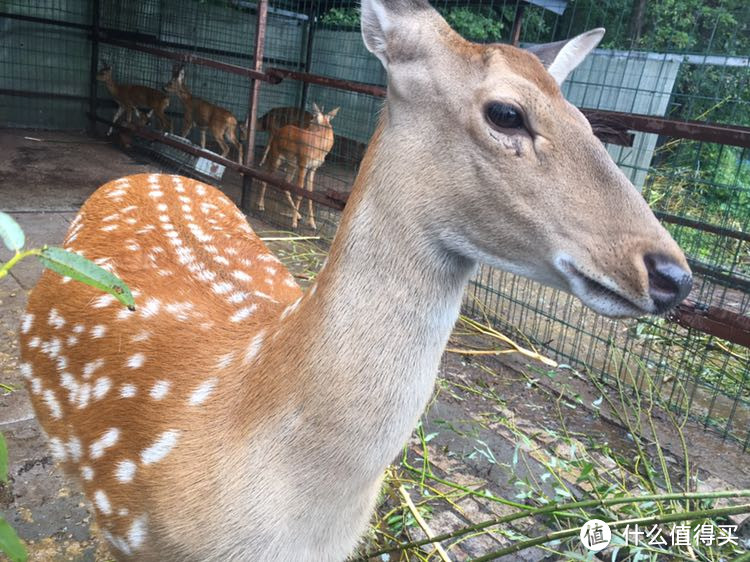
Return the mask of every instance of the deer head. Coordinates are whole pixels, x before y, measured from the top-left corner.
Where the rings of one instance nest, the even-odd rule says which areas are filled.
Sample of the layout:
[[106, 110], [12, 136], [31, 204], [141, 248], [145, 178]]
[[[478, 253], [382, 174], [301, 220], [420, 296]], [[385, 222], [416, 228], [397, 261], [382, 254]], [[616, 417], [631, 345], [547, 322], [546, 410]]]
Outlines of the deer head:
[[[481, 45], [468, 42], [452, 30], [426, 0], [365, 0], [362, 4], [362, 31], [366, 47], [378, 57], [388, 72], [388, 135], [408, 140], [410, 156], [422, 160], [430, 174], [430, 193], [413, 194], [421, 203], [422, 220], [435, 239], [453, 253], [503, 269], [572, 293], [597, 312], [614, 317], [661, 313], [682, 301], [691, 288], [691, 274], [682, 251], [654, 216], [640, 194], [617, 167], [583, 115], [561, 95], [560, 85], [602, 38], [604, 29], [595, 29], [566, 41], [539, 46], [527, 51], [500, 44]], [[412, 182], [416, 190], [426, 182]]]

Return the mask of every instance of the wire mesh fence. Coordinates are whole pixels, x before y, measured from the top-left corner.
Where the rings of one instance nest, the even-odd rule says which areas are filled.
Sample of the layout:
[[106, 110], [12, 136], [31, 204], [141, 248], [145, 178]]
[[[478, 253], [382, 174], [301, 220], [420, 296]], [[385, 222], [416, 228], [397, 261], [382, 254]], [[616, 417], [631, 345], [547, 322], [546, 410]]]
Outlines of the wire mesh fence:
[[[597, 26], [608, 28], [602, 46], [563, 84], [568, 100], [583, 109], [649, 116], [638, 126], [627, 120], [618, 141], [607, 144], [608, 151], [685, 250], [696, 275], [690, 310], [678, 323], [659, 318], [629, 323], [608, 321], [585, 309], [574, 298], [486, 267], [473, 279], [465, 302], [468, 313], [488, 315], [576, 367], [591, 369], [610, 381], [627, 370], [656, 379], [669, 406], [686, 411], [747, 448], [750, 444], [750, 328], [745, 327], [750, 311], [750, 155], [745, 127], [750, 125], [750, 4], [740, 0], [649, 2], [642, 0], [561, 0], [507, 1], [439, 0], [432, 3], [458, 32], [473, 41], [534, 43], [559, 40]], [[172, 80], [177, 62], [184, 64], [184, 84], [191, 96], [230, 113], [254, 141], [251, 167], [321, 195], [312, 204], [318, 233], [331, 238], [340, 216], [336, 206], [325, 203], [345, 200], [376, 124], [386, 78], [380, 63], [363, 48], [356, 1], [271, 0], [261, 31], [257, 3], [243, 0], [186, 1], [164, 0], [52, 0], [32, 4], [10, 0], [1, 5], [0, 121], [15, 127], [82, 128], [89, 123], [88, 109], [110, 121], [117, 107], [111, 92], [92, 75], [104, 62], [112, 66], [115, 83], [144, 85], [160, 91]], [[283, 191], [270, 186], [260, 211], [261, 182], [246, 175], [244, 209], [284, 229], [294, 224], [296, 211]], [[253, 68], [256, 39], [264, 31], [262, 64], [267, 74], [259, 83], [256, 123], [249, 123], [252, 77], [220, 65]], [[139, 142], [174, 168], [194, 174], [198, 157], [172, 157], [151, 140]], [[172, 92], [167, 113], [175, 136], [184, 132], [186, 101]], [[692, 120], [732, 127], [734, 137], [721, 128], [710, 141], [689, 129]], [[199, 146], [203, 127], [208, 150], [222, 152], [209, 125], [197, 123], [188, 137]], [[317, 123], [316, 135], [309, 134], [317, 105], [329, 117], [330, 129]], [[300, 168], [294, 152], [317, 155], [317, 164]], [[300, 228], [309, 229], [310, 212], [306, 200], [300, 202]], [[684, 124], [660, 135], [665, 120], [676, 120]], [[263, 158], [272, 147], [281, 158]], [[706, 310], [712, 322], [695, 320]], [[230, 147], [229, 157], [236, 162], [236, 148]], [[276, 122], [273, 115], [290, 117]]]

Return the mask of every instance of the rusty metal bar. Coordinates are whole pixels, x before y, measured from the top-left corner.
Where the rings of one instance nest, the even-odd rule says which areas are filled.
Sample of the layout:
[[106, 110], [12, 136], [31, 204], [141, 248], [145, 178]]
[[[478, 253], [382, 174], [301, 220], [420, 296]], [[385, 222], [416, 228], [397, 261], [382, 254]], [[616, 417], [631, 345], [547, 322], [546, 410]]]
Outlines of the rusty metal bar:
[[694, 329], [746, 347], [750, 348], [750, 318], [718, 307], [706, 306], [693, 302], [686, 302], [679, 305], [669, 317], [681, 326]]
[[615, 128], [623, 130], [633, 130], [705, 142], [715, 143], [750, 148], [750, 127], [746, 127], [734, 125], [722, 125], [706, 123], [697, 121], [678, 121], [655, 116], [582, 108], [581, 110], [591, 122], [603, 121]]
[[126, 41], [99, 36], [100, 43], [101, 42], [128, 49], [135, 50], [151, 54], [158, 57], [170, 59], [183, 63], [197, 64], [218, 69], [230, 73], [244, 76], [256, 80], [266, 81], [274, 84], [281, 81], [267, 74], [236, 65], [222, 62], [212, 59], [194, 55], [190, 53], [180, 53], [163, 49], [141, 45], [130, 41]]
[[661, 221], [668, 223], [676, 224], [689, 227], [693, 229], [711, 233], [726, 237], [735, 239], [746, 242], [750, 242], [750, 233], [730, 229], [695, 220], [690, 219], [658, 211], [653, 212]]
[[281, 79], [286, 78], [320, 85], [343, 90], [366, 94], [384, 98], [387, 90], [383, 87], [354, 81], [336, 79], [324, 76], [309, 73], [293, 71], [274, 67], [267, 70], [266, 72], [269, 76]]
[[327, 207], [341, 211], [344, 207], [340, 197], [330, 197], [326, 194], [308, 191], [300, 188], [260, 169], [248, 167], [209, 151], [171, 139], [162, 133], [143, 127], [132, 124], [128, 126], [119, 124], [98, 116], [89, 116], [100, 122], [111, 125], [115, 128], [140, 137], [176, 148], [184, 152], [216, 162], [226, 167], [264, 182], [281, 191], [289, 191], [294, 194], [314, 201]]
[[[254, 152], [257, 122], [258, 103], [261, 83], [256, 79], [252, 79], [246, 121], [247, 140], [245, 150], [245, 166], [251, 166], [256, 158]], [[257, 6], [256, 32], [253, 63], [255, 72], [262, 73], [263, 59], [268, 11], [268, 0], [260, 0]], [[244, 210], [249, 206], [252, 186], [252, 177], [243, 174], [241, 194], [240, 208]]]
[[511, 44], [515, 46], [519, 46], [523, 18], [526, 6], [526, 4], [522, 2], [519, 2], [515, 13], [514, 20], [512, 25], [511, 38]]

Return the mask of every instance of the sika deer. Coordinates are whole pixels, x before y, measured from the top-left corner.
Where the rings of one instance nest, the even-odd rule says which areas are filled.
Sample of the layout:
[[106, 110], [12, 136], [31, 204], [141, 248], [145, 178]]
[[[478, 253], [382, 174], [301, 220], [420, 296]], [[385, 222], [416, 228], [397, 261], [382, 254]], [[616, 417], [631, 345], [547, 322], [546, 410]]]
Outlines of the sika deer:
[[[118, 104], [118, 108], [112, 120], [115, 124], [123, 112], [127, 111], [126, 119], [128, 123], [132, 123], [132, 113], [136, 113], [136, 118], [141, 119], [137, 108], [148, 108], [147, 119], [151, 118], [154, 113], [159, 121], [159, 129], [163, 131], [171, 128], [170, 122], [166, 116], [165, 111], [169, 105], [169, 96], [157, 90], [143, 85], [123, 84], [116, 83], [113, 78], [113, 71], [111, 66], [105, 66], [96, 74], [96, 79], [104, 83], [107, 89]], [[111, 135], [114, 127], [110, 126], [107, 135]]]
[[[291, 182], [296, 170], [297, 186], [301, 189], [305, 186], [308, 191], [313, 192], [315, 175], [333, 146], [334, 136], [331, 121], [338, 113], [339, 107], [325, 114], [314, 104], [313, 120], [304, 128], [293, 125], [287, 125], [273, 132], [260, 166], [265, 165], [270, 172], [277, 171], [283, 162], [287, 164], [286, 182]], [[292, 198], [290, 192], [286, 190], [287, 199], [292, 208], [292, 227], [296, 229], [300, 218], [299, 209], [302, 197], [298, 195], [295, 202]], [[312, 200], [308, 198], [308, 223], [311, 228], [316, 229]], [[258, 205], [259, 210], [264, 210], [264, 198], [267, 185], [262, 181]]]
[[237, 138], [237, 120], [230, 111], [193, 96], [184, 83], [184, 67], [178, 67], [169, 83], [164, 88], [166, 92], [176, 94], [180, 99], [184, 107], [183, 127], [181, 136], [186, 138], [195, 123], [200, 128], [200, 146], [205, 150], [206, 142], [206, 131], [210, 130], [212, 135], [221, 148], [221, 156], [226, 158], [230, 150], [225, 138], [236, 148], [238, 155], [238, 163], [242, 165], [242, 147]]
[[691, 275], [682, 252], [609, 156], [580, 112], [563, 99], [558, 85], [597, 44], [604, 30], [595, 30], [531, 53], [510, 46], [473, 44], [456, 35], [425, 0], [363, 0], [362, 27], [366, 44], [388, 71], [387, 104], [363, 162], [325, 267], [304, 297], [288, 273], [251, 230], [242, 215], [219, 191], [189, 179], [166, 175], [137, 175], [105, 184], [85, 203], [64, 244], [114, 270], [133, 288], [138, 309], [132, 313], [91, 288], [46, 272], [32, 293], [21, 326], [21, 369], [55, 457], [81, 479], [102, 530], [122, 560], [159, 561], [339, 562], [352, 552], [369, 520], [386, 466], [398, 455], [431, 394], [441, 354], [459, 312], [464, 288], [480, 260], [573, 293], [596, 311], [613, 317], [661, 313], [679, 303], [690, 289]]

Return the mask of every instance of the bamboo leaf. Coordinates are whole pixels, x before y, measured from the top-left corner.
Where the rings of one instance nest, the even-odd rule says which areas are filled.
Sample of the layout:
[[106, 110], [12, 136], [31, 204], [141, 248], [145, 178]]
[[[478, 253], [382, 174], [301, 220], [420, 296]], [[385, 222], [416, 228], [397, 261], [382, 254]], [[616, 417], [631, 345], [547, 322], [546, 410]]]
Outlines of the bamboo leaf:
[[22, 249], [25, 244], [25, 236], [19, 224], [9, 215], [3, 212], [0, 212], [0, 237], [7, 248], [12, 251], [16, 252]]
[[45, 267], [63, 275], [104, 291], [112, 295], [131, 310], [135, 309], [134, 299], [127, 285], [119, 278], [80, 255], [55, 247], [48, 247], [41, 249], [40, 260]]
[[7, 443], [5, 439], [4, 434], [0, 433], [0, 483], [7, 484], [8, 480], [8, 469], [9, 465], [8, 456]]
[[18, 537], [15, 531], [4, 519], [0, 517], [0, 552], [5, 553], [12, 562], [24, 562], [29, 558], [25, 547]]

